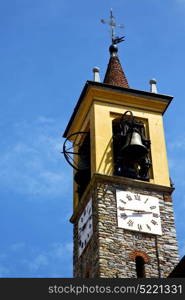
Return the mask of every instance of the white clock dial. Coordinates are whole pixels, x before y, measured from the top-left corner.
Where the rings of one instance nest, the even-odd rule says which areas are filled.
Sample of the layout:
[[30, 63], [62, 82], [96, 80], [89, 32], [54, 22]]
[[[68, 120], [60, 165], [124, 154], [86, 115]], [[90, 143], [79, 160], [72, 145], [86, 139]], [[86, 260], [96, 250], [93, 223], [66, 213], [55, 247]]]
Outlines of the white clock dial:
[[79, 256], [80, 256], [88, 243], [93, 233], [92, 213], [92, 199], [91, 199], [86, 206], [79, 219], [78, 224], [78, 252]]
[[117, 204], [117, 209], [118, 227], [126, 229], [158, 235], [162, 235], [160, 215], [159, 204], [159, 199], [156, 197], [133, 193], [128, 191], [116, 190]]

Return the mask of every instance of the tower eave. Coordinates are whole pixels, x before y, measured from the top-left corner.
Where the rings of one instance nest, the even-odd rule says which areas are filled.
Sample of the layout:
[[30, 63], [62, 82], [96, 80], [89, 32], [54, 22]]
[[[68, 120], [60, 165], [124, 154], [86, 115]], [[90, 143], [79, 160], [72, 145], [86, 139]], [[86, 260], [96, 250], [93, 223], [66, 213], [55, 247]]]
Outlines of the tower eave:
[[154, 101], [161, 104], [160, 111], [161, 114], [163, 115], [167, 109], [173, 98], [173, 96], [156, 93], [153, 93], [145, 91], [139, 90], [123, 87], [92, 81], [87, 81], [85, 84], [80, 96], [75, 107], [70, 119], [65, 130], [63, 134], [63, 136], [65, 139], [68, 135], [76, 115], [79, 110], [81, 105], [85, 99], [87, 94], [90, 89], [95, 89], [110, 92], [118, 93], [124, 95], [126, 95], [137, 98], [143, 98], [147, 99], [148, 103], [153, 100]]

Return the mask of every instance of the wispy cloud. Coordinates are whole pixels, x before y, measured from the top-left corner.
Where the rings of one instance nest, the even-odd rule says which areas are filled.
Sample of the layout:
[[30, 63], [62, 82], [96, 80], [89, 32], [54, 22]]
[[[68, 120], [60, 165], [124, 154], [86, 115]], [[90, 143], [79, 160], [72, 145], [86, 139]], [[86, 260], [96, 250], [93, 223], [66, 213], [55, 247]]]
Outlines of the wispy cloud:
[[23, 242], [19, 242], [15, 243], [10, 246], [10, 250], [15, 251], [15, 252], [20, 250], [25, 247], [25, 243]]
[[[6, 248], [6, 257], [0, 259], [0, 277], [66, 277], [67, 273], [69, 277], [72, 276], [72, 243], [70, 242], [63, 243], [59, 242], [53, 242], [50, 246], [43, 250], [33, 245], [28, 247], [25, 243], [15, 243]], [[18, 257], [16, 264], [14, 262], [14, 257]]]
[[43, 269], [44, 267], [48, 267], [49, 262], [48, 258], [46, 254], [39, 254], [32, 260], [34, 261], [28, 262], [28, 264], [29, 270], [33, 273], [38, 272], [38, 271]]
[[13, 138], [10, 144], [6, 145], [5, 149], [0, 151], [1, 158], [0, 165], [0, 186], [32, 197], [56, 197], [65, 193], [70, 186], [69, 178], [72, 176], [67, 176], [71, 170], [67, 166], [61, 154], [62, 142], [63, 142], [60, 136], [60, 124], [55, 120], [41, 116], [37, 120], [30, 122], [24, 121], [14, 124], [13, 129]]
[[61, 275], [66, 273], [66, 267], [68, 270], [68, 272], [70, 272], [72, 268], [72, 243], [70, 242], [66, 243], [66, 244], [58, 242], [57, 243], [53, 243], [48, 250], [41, 253], [35, 256], [31, 262], [28, 262], [28, 267], [32, 273], [37, 271], [37, 274], [44, 272], [48, 276], [53, 277], [58, 271], [59, 268], [60, 270], [60, 274], [61, 278], [63, 276]]
[[[175, 138], [176, 139], [172, 141], [174, 142], [169, 142], [168, 144], [168, 148], [171, 150], [185, 150], [185, 137], [182, 135], [179, 136]], [[185, 0], [184, 1], [185, 3]]]

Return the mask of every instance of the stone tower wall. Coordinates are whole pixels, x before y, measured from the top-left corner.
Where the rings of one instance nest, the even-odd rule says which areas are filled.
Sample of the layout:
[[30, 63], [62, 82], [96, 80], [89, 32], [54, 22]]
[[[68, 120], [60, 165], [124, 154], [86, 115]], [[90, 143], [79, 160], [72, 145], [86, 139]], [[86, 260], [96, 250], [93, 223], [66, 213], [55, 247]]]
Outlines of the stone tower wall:
[[[102, 181], [95, 184], [92, 192], [93, 206], [93, 223], [94, 233], [86, 248], [80, 257], [78, 257], [78, 251], [77, 220], [74, 229], [74, 277], [93, 277], [112, 278], [116, 277], [125, 278], [136, 278], [135, 256], [139, 255], [143, 257], [145, 262], [145, 273], [147, 278], [158, 277], [166, 278], [175, 267], [179, 260], [178, 250], [174, 220], [172, 200], [170, 194], [166, 193], [133, 187], [127, 185]], [[162, 236], [152, 235], [118, 228], [117, 221], [116, 189], [127, 190], [136, 193], [141, 193], [159, 198], [162, 230]]]

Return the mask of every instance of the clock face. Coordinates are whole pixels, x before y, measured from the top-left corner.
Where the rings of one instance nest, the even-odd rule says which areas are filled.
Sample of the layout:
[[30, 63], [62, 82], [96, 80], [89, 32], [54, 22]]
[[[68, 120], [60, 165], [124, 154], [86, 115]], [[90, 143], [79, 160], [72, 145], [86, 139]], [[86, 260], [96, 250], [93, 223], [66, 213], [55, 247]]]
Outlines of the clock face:
[[158, 235], [162, 235], [161, 226], [160, 214], [159, 205], [159, 201], [157, 197], [150, 196], [146, 195], [134, 193], [127, 191], [116, 190], [117, 204], [117, 209], [118, 227], [126, 229]]
[[92, 214], [92, 199], [91, 199], [86, 206], [79, 219], [78, 224], [78, 250], [79, 256], [80, 256], [88, 243], [93, 233]]

